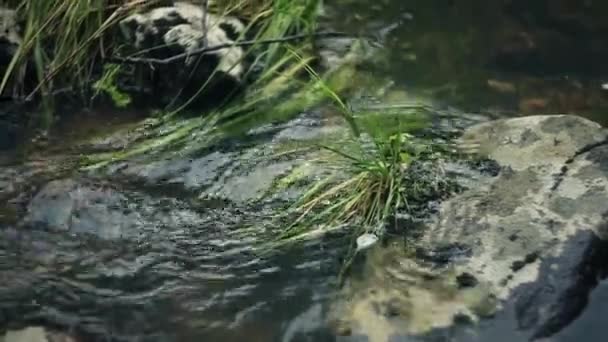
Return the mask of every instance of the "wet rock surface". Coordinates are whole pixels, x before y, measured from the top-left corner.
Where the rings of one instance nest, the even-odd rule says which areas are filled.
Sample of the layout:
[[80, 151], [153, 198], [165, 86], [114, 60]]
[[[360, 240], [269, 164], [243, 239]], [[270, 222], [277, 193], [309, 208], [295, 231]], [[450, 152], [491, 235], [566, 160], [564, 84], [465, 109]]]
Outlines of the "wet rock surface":
[[161, 154], [152, 160], [146, 157], [135, 158], [107, 168], [106, 173], [112, 179], [127, 179], [133, 183], [175, 194], [194, 197], [203, 200], [220, 200], [239, 205], [257, 202], [269, 197], [283, 196], [286, 200], [295, 194], [289, 189], [275, 189], [284, 177], [308, 178], [315, 174], [321, 174], [324, 170], [302, 169], [302, 161], [315, 158], [313, 154], [307, 152], [291, 154], [281, 158], [274, 158], [284, 149], [294, 149], [302, 143], [310, 142], [329, 137], [341, 137], [345, 132], [343, 127], [331, 122], [317, 113], [306, 113], [286, 123], [266, 126], [250, 131], [248, 137], [251, 143], [244, 143], [237, 141], [229, 141], [212, 149], [207, 148], [202, 152], [194, 150], [190, 151], [185, 147], [180, 154], [170, 153]]
[[584, 308], [589, 291], [603, 274], [608, 256], [608, 249], [605, 213], [608, 209], [608, 174], [603, 164], [608, 160], [608, 132], [595, 123], [574, 116], [539, 116], [493, 122], [468, 129], [463, 136], [464, 141], [477, 141], [488, 156], [498, 162], [504, 168], [493, 184], [485, 188], [470, 191], [445, 203], [439, 221], [428, 231], [427, 242], [456, 241], [471, 246], [472, 256], [455, 268], [469, 271], [482, 281], [490, 284], [497, 297], [505, 301], [495, 320], [511, 321], [512, 328], [526, 338], [539, 338], [553, 335], [578, 316]]
[[[409, 341], [412, 334], [432, 339], [437, 334], [459, 341], [525, 341], [553, 336], [578, 317], [588, 303], [588, 296], [600, 278], [606, 276], [608, 252], [606, 213], [608, 209], [608, 173], [604, 164], [608, 157], [608, 131], [588, 120], [571, 116], [535, 116], [494, 121], [474, 126], [465, 131], [461, 144], [478, 144], [483, 154], [496, 161], [502, 169], [498, 175], [444, 202], [435, 220], [414, 243], [418, 252], [399, 256], [376, 251], [371, 254], [360, 279], [353, 282], [348, 298], [356, 298], [346, 311], [353, 316], [353, 334], [363, 331], [374, 341]], [[406, 320], [384, 319], [367, 311], [386, 302], [394, 303], [400, 301]], [[433, 255], [457, 245], [457, 251], [467, 251], [438, 261], [422, 255]], [[420, 313], [425, 306], [433, 307], [433, 316], [424, 322]], [[468, 317], [467, 321], [480, 323], [462, 325], [460, 317]], [[376, 326], [385, 326], [390, 333], [380, 333]], [[365, 322], [371, 319], [376, 321], [373, 326]], [[383, 262], [373, 260], [382, 254]]]
[[0, 341], [5, 342], [76, 342], [77, 340], [70, 336], [55, 332], [49, 331], [44, 328], [40, 327], [29, 327], [24, 329], [16, 331], [7, 331], [4, 337], [0, 337]]

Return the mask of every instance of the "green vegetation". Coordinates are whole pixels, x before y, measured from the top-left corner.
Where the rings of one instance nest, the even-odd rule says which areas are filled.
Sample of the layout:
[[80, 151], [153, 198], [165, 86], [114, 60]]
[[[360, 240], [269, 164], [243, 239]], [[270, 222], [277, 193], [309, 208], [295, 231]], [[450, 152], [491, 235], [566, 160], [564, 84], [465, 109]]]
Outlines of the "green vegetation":
[[[152, 129], [146, 138], [124, 151], [87, 156], [82, 164], [91, 169], [102, 167], [113, 161], [144, 153], [157, 152], [182, 144], [187, 140], [189, 146], [207, 147], [227, 136], [240, 135], [259, 125], [287, 120], [307, 109], [314, 107], [322, 103], [327, 95], [326, 87], [330, 87], [338, 92], [343, 92], [353, 85], [352, 81], [356, 76], [351, 64], [346, 63], [311, 79], [306, 74], [306, 70], [312, 70], [309, 66], [314, 60], [314, 51], [310, 40], [297, 40], [273, 44], [255, 44], [247, 49], [246, 55], [253, 56], [255, 60], [246, 74], [256, 74], [243, 92], [231, 97], [227, 97], [227, 101], [218, 107], [200, 116], [186, 118], [177, 116], [194, 98], [188, 100], [177, 108], [160, 115], [155, 125], [158, 129], [156, 135]], [[317, 0], [308, 0], [295, 3], [288, 0], [267, 1], [256, 16], [249, 13], [251, 20], [245, 30], [256, 33], [252, 40], [259, 41], [281, 37], [294, 32], [311, 32], [315, 29]], [[201, 94], [210, 85], [210, 80], [203, 81], [197, 94]], [[225, 13], [232, 13], [236, 11], [234, 7], [225, 7]], [[106, 86], [105, 90], [114, 88]], [[193, 136], [198, 137], [193, 142]]]
[[[53, 122], [54, 93], [67, 90], [79, 96], [86, 104], [91, 95], [96, 96], [103, 92], [107, 94], [119, 105], [127, 105], [129, 101], [119, 89], [116, 82], [117, 70], [103, 64], [104, 58], [115, 56], [122, 50], [117, 28], [118, 23], [128, 15], [154, 5], [161, 1], [121, 0], [76, 0], [72, 1], [54, 0], [42, 1], [34, 0], [10, 1], [6, 5], [16, 8], [20, 19], [24, 20], [23, 42], [0, 80], [0, 94], [9, 88], [20, 89], [21, 93], [11, 95], [21, 98], [41, 100], [46, 114], [38, 120], [41, 125], [48, 127]], [[245, 19], [248, 25], [239, 39], [259, 41], [279, 38], [292, 33], [312, 32], [315, 27], [315, 16], [319, 0], [307, 0], [295, 2], [288, 0], [209, 1], [210, 10], [219, 16], [230, 15]], [[298, 69], [290, 64], [295, 60], [290, 56], [292, 48], [299, 51], [310, 44], [302, 41], [297, 41], [292, 44], [255, 44], [249, 47], [246, 53], [247, 58], [253, 57], [255, 61], [246, 73], [248, 77], [262, 68], [261, 77], [256, 76], [251, 88], [257, 91], [269, 83], [269, 79], [282, 73], [287, 76], [297, 74]], [[199, 92], [176, 109], [171, 109], [172, 113], [181, 111], [208, 86], [217, 74], [217, 70], [206, 80], [202, 80]], [[247, 94], [247, 102], [257, 94]]]
[[93, 98], [97, 97], [103, 93], [111, 98], [114, 104], [119, 108], [127, 107], [132, 102], [130, 95], [120, 90], [117, 85], [117, 78], [120, 71], [120, 66], [115, 64], [106, 64], [104, 67], [104, 72], [101, 78], [93, 84], [94, 93]]
[[296, 218], [282, 234], [281, 239], [296, 239], [320, 228], [329, 229], [342, 226], [351, 226], [356, 237], [365, 232], [381, 233], [387, 219], [399, 211], [409, 211], [411, 202], [418, 202], [442, 196], [447, 189], [444, 178], [433, 172], [426, 174], [420, 169], [420, 164], [427, 163], [427, 168], [440, 169], [440, 157], [447, 153], [445, 147], [427, 140], [418, 138], [407, 132], [415, 132], [425, 125], [424, 114], [409, 116], [401, 114], [397, 116], [378, 114], [366, 114], [356, 117], [356, 124], [361, 133], [361, 138], [354, 135], [339, 147], [324, 145], [319, 146], [335, 155], [328, 163], [332, 172], [327, 176], [314, 182], [288, 211], [292, 216], [295, 212]]
[[[229, 97], [219, 106], [201, 115], [186, 117], [176, 117], [210, 85], [218, 70], [213, 71], [209, 79], [202, 80], [198, 92], [188, 99], [153, 119], [144, 138], [122, 151], [87, 156], [82, 159], [83, 168], [93, 169], [105, 166], [115, 161], [142, 154], [173, 150], [188, 145], [189, 153], [206, 148], [228, 136], [239, 135], [263, 124], [284, 121], [327, 100], [333, 102], [336, 112], [346, 123], [352, 135], [340, 147], [323, 144], [317, 146], [333, 156], [327, 163], [329, 169], [337, 171], [314, 183], [288, 212], [297, 215], [295, 222], [285, 229], [280, 239], [296, 238], [319, 226], [334, 227], [353, 225], [358, 227], [354, 232], [374, 231], [396, 212], [409, 207], [410, 203], [436, 184], [422, 181], [418, 175], [413, 176], [413, 164], [436, 161], [443, 148], [412, 134], [428, 125], [424, 107], [414, 108], [409, 114], [377, 111], [353, 113], [341, 96], [354, 84], [357, 76], [352, 65], [346, 63], [320, 74], [312, 68], [315, 56], [311, 40], [298, 40], [266, 44], [262, 42], [284, 37], [296, 33], [315, 32], [319, 0], [235, 0], [231, 1], [210, 1], [210, 9], [219, 15], [233, 15], [246, 19], [246, 28], [238, 40], [251, 40], [257, 42], [247, 47], [245, 54], [251, 61], [245, 79], [250, 80], [245, 90]], [[119, 107], [129, 106], [132, 99], [117, 86], [122, 65], [100, 63], [104, 56], [112, 56], [122, 49], [111, 38], [117, 23], [127, 15], [155, 2], [106, 0], [44, 1], [29, 0], [19, 4], [18, 9], [27, 20], [23, 44], [2, 81], [0, 90], [32, 59], [37, 71], [37, 84], [31, 93], [39, 91], [45, 101], [52, 101], [52, 90], [67, 84], [81, 91], [83, 97], [108, 96]], [[44, 120], [49, 124], [51, 116]]]
[[337, 171], [313, 183], [288, 212], [297, 212], [297, 218], [281, 235], [281, 239], [296, 239], [315, 230], [319, 225], [330, 228], [353, 224], [360, 228], [354, 230], [355, 235], [372, 231], [377, 232], [389, 216], [393, 215], [400, 209], [408, 207], [409, 200], [419, 198], [421, 193], [429, 190], [415, 177], [410, 177], [410, 167], [412, 163], [420, 161], [430, 161], [438, 158], [438, 152], [444, 149], [440, 146], [435, 146], [429, 141], [418, 139], [410, 134], [427, 126], [427, 119], [422, 106], [408, 115], [403, 113], [375, 112], [354, 114], [338, 94], [311, 68], [307, 65], [307, 71], [318, 84], [319, 89], [328, 99], [332, 100], [338, 112], [348, 124], [351, 134], [350, 141], [342, 142], [342, 147], [334, 147], [320, 144], [321, 148], [331, 152], [338, 158], [331, 158], [330, 166]]
[[[38, 95], [45, 106], [44, 116], [40, 118], [43, 126], [49, 126], [52, 120], [53, 98], [52, 94], [58, 89], [69, 87], [73, 93], [83, 96], [89, 87], [99, 57], [112, 51], [115, 47], [112, 42], [106, 35], [122, 18], [136, 8], [142, 6], [143, 1], [81, 0], [70, 1], [56, 0], [27, 0], [25, 1], [8, 1], [8, 5], [17, 9], [20, 18], [25, 21], [22, 43], [0, 81], [0, 93], [4, 91], [10, 82], [22, 89], [23, 93], [17, 95], [30, 99]], [[35, 83], [31, 88], [25, 87], [28, 77], [35, 76]], [[30, 67], [36, 72], [31, 72]]]

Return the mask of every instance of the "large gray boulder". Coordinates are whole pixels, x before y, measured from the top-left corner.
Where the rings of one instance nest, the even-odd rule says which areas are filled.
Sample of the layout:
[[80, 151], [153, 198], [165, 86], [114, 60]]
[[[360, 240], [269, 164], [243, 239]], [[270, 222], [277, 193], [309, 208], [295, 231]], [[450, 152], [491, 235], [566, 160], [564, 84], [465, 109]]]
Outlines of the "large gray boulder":
[[27, 211], [20, 225], [33, 231], [44, 231], [60, 234], [67, 234], [83, 236], [89, 236], [107, 240], [137, 240], [150, 235], [158, 235], [167, 227], [194, 226], [202, 224], [204, 216], [196, 213], [181, 201], [174, 198], [148, 196], [140, 192], [125, 190], [113, 183], [86, 179], [68, 178], [48, 182], [36, 193], [27, 205]]
[[[475, 186], [443, 203], [438, 215], [407, 248], [411, 252], [403, 254], [403, 249], [378, 249], [368, 254], [362, 277], [355, 279], [344, 291], [350, 302], [337, 305], [340, 324], [349, 326], [352, 332], [375, 337], [370, 340], [410, 341], [411, 335], [446, 334], [457, 341], [518, 341], [537, 340], [554, 335], [574, 320], [584, 310], [589, 293], [608, 267], [608, 130], [588, 120], [572, 116], [534, 116], [488, 122], [468, 128], [462, 137], [463, 146], [476, 146], [481, 153], [499, 163], [501, 170], [499, 175]], [[380, 333], [374, 326], [384, 327]]]

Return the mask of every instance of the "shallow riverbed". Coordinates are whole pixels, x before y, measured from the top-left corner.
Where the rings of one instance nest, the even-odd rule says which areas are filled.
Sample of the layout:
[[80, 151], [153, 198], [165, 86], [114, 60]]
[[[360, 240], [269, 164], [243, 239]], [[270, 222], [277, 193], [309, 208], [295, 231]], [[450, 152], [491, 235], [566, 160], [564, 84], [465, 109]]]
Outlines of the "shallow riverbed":
[[[340, 233], [284, 251], [263, 254], [257, 247], [276, 232], [268, 223], [273, 211], [293, 196], [288, 190], [275, 197], [258, 202], [256, 196], [274, 186], [272, 177], [288, 175], [306, 161], [308, 156], [266, 165], [262, 158], [285, 140], [304, 140], [330, 132], [333, 124], [317, 113], [308, 113], [282, 126], [274, 127], [254, 142], [238, 142], [205, 155], [184, 158], [177, 153], [153, 162], [143, 159], [121, 164], [108, 172], [73, 173], [62, 169], [62, 148], [52, 151], [57, 157], [24, 164], [7, 162], [0, 169], [1, 199], [11, 199], [9, 205], [0, 207], [0, 330], [39, 325], [64, 331], [82, 341], [214, 341], [288, 342], [365, 341], [326, 323], [338, 288], [338, 277], [349, 239]], [[474, 11], [465, 12], [446, 1], [430, 1], [379, 1], [328, 1], [328, 16], [338, 30], [375, 35], [381, 47], [377, 59], [364, 70], [385, 80], [397, 94], [428, 99], [457, 109], [454, 113], [476, 113], [481, 119], [544, 113], [575, 113], [608, 125], [608, 98], [601, 77], [576, 71], [529, 74], [524, 71], [510, 72], [487, 65], [478, 53], [496, 47], [496, 41], [476, 32], [493, 29], [496, 11], [472, 0]], [[608, 285], [604, 282], [591, 293], [588, 307], [573, 324], [545, 342], [604, 341], [603, 324], [608, 305]], [[69, 137], [53, 146], [61, 146], [85, 132], [96, 134], [101, 123], [94, 118], [61, 127]], [[493, 341], [513, 342], [512, 335], [496, 332]], [[450, 341], [451, 336], [431, 337], [427, 341]], [[406, 337], [390, 341], [417, 342], [421, 340]], [[61, 179], [44, 188], [43, 184], [57, 177]], [[126, 125], [122, 119], [108, 129]], [[215, 195], [201, 201], [200, 193]], [[81, 153], [73, 145], [68, 154]], [[338, 13], [349, 13], [344, 21]], [[28, 218], [33, 209], [38, 217]]]

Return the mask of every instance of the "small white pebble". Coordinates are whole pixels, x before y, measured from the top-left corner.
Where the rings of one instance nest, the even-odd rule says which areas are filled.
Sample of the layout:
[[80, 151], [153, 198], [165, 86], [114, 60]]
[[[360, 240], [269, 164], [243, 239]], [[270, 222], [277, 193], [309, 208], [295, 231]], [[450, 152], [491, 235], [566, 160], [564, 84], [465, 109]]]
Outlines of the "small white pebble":
[[357, 248], [357, 252], [367, 249], [374, 245], [378, 240], [378, 237], [374, 234], [366, 233], [359, 236], [356, 240]]

